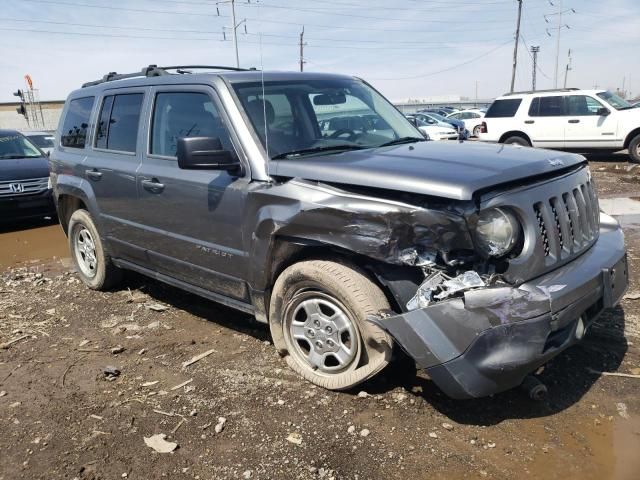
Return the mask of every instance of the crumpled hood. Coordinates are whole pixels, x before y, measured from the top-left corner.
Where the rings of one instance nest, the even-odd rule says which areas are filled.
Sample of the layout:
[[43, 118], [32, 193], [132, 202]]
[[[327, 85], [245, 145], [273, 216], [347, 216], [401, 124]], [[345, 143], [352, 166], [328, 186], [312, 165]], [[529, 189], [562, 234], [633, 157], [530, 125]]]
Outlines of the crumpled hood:
[[371, 187], [443, 197], [459, 200], [470, 200], [474, 192], [503, 183], [553, 172], [585, 161], [584, 157], [575, 154], [509, 145], [474, 142], [420, 142], [388, 147], [293, 159], [274, 160], [270, 162], [270, 175], [293, 177], [324, 182]]
[[28, 179], [48, 177], [49, 175], [48, 161], [47, 157], [39, 157], [35, 158], [7, 159], [0, 159], [0, 181], [4, 181]]

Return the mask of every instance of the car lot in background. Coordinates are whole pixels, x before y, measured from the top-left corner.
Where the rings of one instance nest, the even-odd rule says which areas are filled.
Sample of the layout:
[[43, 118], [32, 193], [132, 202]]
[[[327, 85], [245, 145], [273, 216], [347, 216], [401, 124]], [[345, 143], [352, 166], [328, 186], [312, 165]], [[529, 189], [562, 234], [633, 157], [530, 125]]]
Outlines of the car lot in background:
[[47, 156], [22, 134], [14, 130], [0, 130], [0, 222], [8, 222], [24, 218], [51, 216], [55, 215], [55, 207], [53, 203], [49, 178], [49, 172]]
[[459, 139], [459, 132], [452, 126], [431, 120], [432, 124], [412, 115], [406, 117], [422, 132], [431, 140], [437, 141], [446, 140], [455, 140]]
[[627, 149], [632, 162], [640, 162], [640, 111], [621, 98], [606, 90], [582, 90], [574, 88], [530, 92], [517, 92], [497, 98], [490, 107], [484, 119], [480, 135], [481, 140], [486, 141], [556, 149], [585, 153], [594, 152], [606, 153]]
[[483, 117], [485, 113], [478, 109], [468, 109], [449, 114], [446, 118], [449, 118], [463, 121], [467, 130], [475, 137], [479, 137]]
[[459, 139], [467, 139], [470, 134], [465, 125], [463, 121], [455, 119], [451, 119], [440, 115], [436, 113], [428, 112], [419, 112], [412, 115], [412, 116], [425, 122], [428, 124], [435, 124], [431, 122], [436, 122], [437, 125], [445, 127], [450, 126], [458, 131]]
[[21, 133], [27, 137], [31, 142], [43, 151], [48, 154], [49, 154], [54, 147], [55, 136], [53, 132], [39, 131], [22, 131]]

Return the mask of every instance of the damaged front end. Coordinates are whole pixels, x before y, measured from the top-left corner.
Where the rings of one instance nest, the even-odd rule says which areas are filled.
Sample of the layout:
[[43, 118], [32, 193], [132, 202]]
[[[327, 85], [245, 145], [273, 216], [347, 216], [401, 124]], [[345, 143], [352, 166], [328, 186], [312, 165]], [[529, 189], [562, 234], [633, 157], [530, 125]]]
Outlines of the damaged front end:
[[[583, 337], [587, 328], [604, 309], [615, 306], [628, 286], [628, 276], [623, 233], [615, 220], [597, 211], [597, 200], [593, 194], [587, 169], [559, 179], [516, 192], [492, 196], [481, 203], [481, 208], [511, 210], [520, 223], [519, 240], [500, 233], [501, 240], [480, 251], [486, 262], [474, 262], [474, 268], [453, 269], [421, 254], [406, 254], [407, 259], [423, 270], [424, 279], [413, 295], [405, 304], [406, 312], [384, 317], [370, 317], [370, 321], [389, 333], [446, 394], [453, 398], [472, 398], [490, 395], [518, 386], [528, 374]], [[511, 220], [502, 218], [503, 227]]]

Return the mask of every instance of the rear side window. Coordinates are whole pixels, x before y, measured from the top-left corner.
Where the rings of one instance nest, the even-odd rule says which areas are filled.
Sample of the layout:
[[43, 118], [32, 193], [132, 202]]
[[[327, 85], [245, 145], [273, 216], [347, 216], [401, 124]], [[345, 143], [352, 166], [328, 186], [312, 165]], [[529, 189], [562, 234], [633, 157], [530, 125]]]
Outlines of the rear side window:
[[564, 96], [549, 96], [547, 97], [537, 97], [533, 99], [529, 111], [529, 116], [551, 117], [552, 116], [562, 116], [566, 115]]
[[104, 98], [96, 131], [95, 147], [100, 148], [124, 152], [135, 153], [138, 133], [140, 114], [144, 95], [140, 93], [129, 94], [113, 95]]
[[94, 97], [86, 97], [71, 100], [64, 120], [61, 135], [61, 142], [62, 146], [72, 148], [84, 148], [86, 140], [88, 126], [90, 117], [94, 102]]
[[485, 118], [495, 118], [514, 117], [522, 101], [521, 99], [501, 99], [499, 100], [495, 100], [486, 113]]

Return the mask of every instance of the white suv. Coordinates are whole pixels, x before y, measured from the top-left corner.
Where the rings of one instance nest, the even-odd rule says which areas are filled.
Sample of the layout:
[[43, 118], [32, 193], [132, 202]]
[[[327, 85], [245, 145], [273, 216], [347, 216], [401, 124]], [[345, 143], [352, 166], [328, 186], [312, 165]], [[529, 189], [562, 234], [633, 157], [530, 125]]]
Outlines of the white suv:
[[480, 140], [484, 141], [515, 144], [529, 146], [578, 151], [584, 153], [596, 151], [616, 151], [628, 148], [631, 161], [640, 163], [640, 109], [634, 108], [623, 99], [606, 90], [583, 90], [571, 88], [558, 90], [544, 90], [532, 92], [518, 92], [504, 95], [495, 100], [485, 115], [480, 134]]

